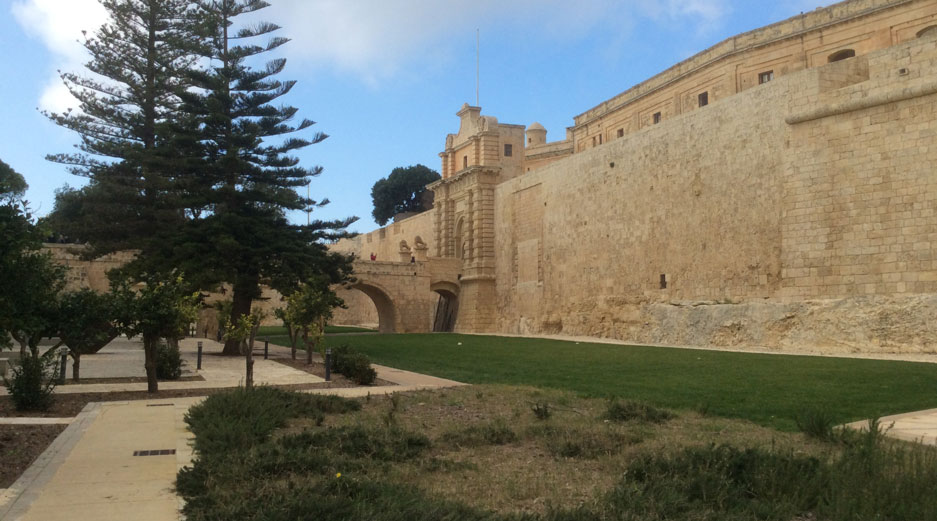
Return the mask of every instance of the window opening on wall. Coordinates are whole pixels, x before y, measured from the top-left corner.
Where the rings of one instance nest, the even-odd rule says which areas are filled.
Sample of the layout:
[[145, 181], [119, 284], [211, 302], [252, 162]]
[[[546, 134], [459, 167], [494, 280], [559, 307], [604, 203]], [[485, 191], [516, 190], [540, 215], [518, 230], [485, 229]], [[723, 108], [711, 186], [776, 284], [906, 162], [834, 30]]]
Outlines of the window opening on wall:
[[698, 95], [698, 106], [701, 107], [708, 105], [708, 91], [702, 93]]
[[923, 29], [916, 33], [917, 38], [930, 35], [937, 34], [937, 25], [932, 25]]
[[531, 144], [532, 142], [532, 138], [528, 138], [528, 144]]
[[617, 137], [620, 138], [624, 136], [624, 132], [623, 128], [621, 128], [617, 130]]
[[758, 83], [763, 84], [771, 81], [774, 79], [774, 75], [773, 71], [767, 71], [765, 72], [759, 73], [758, 78]]
[[601, 145], [603, 142], [603, 136], [600, 134], [598, 137], [598, 143]]
[[513, 153], [513, 148], [512, 144], [504, 144], [504, 156], [507, 157], [511, 157]]
[[661, 274], [660, 277], [660, 289], [667, 289], [667, 278], [666, 274]]
[[463, 156], [463, 168], [467, 168], [468, 164], [468, 161], [467, 156]]
[[854, 57], [856, 56], [855, 50], [851, 49], [846, 49], [835, 52], [828, 57], [828, 62], [830, 63], [843, 60]]
[[653, 114], [653, 124], [659, 124], [661, 121], [661, 116], [662, 116], [661, 112], [657, 112]]

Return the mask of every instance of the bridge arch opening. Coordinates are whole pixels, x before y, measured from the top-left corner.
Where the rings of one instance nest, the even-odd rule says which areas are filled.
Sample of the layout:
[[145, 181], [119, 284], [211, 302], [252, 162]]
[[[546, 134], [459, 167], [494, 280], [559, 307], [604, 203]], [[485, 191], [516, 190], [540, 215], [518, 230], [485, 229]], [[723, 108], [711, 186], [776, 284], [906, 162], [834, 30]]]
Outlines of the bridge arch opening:
[[393, 302], [386, 291], [378, 286], [367, 282], [359, 282], [349, 287], [360, 291], [367, 295], [374, 304], [377, 311], [378, 319], [378, 328], [381, 333], [396, 333], [397, 312]]
[[459, 286], [451, 282], [438, 282], [431, 285], [431, 290], [439, 296], [434, 315], [433, 332], [453, 332], [455, 327], [458, 314], [459, 302], [458, 294], [459, 292]]

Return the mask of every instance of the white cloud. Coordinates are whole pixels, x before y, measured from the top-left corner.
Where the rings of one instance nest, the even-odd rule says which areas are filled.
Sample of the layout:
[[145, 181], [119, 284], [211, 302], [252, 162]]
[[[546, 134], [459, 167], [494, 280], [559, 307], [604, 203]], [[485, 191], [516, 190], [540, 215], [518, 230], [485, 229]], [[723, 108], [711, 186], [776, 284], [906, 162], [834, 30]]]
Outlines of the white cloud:
[[[573, 40], [587, 36], [598, 27], [612, 27], [620, 33], [628, 31], [637, 19], [646, 19], [654, 23], [691, 24], [701, 31], [718, 23], [728, 12], [727, 0], [663, 0], [656, 2], [637, 0], [514, 0], [507, 2], [494, 0], [276, 0], [272, 6], [252, 16], [281, 23], [285, 28], [281, 33], [294, 41], [283, 49], [288, 56], [313, 67], [327, 67], [355, 75], [370, 83], [391, 76], [417, 60], [446, 55], [454, 46], [465, 46], [477, 26], [483, 31], [514, 30], [519, 36], [557, 40]], [[78, 71], [86, 57], [79, 41], [82, 29], [95, 30], [107, 17], [97, 0], [16, 0], [12, 7], [13, 14], [24, 29], [41, 40], [56, 57], [55, 68]], [[73, 101], [57, 79], [48, 85], [41, 98], [42, 108], [61, 109]]]
[[393, 74], [411, 60], [469, 40], [476, 26], [482, 31], [505, 28], [532, 37], [566, 40], [581, 38], [600, 25], [621, 28], [632, 28], [634, 18], [648, 18], [661, 23], [695, 23], [699, 31], [707, 30], [721, 21], [728, 11], [727, 0], [666, 0], [660, 3], [637, 0], [584, 0], [577, 2], [562, 0], [515, 0], [508, 2], [493, 0], [355, 0], [279, 0], [266, 14], [268, 19], [288, 21], [284, 33], [293, 39], [286, 52], [296, 59], [357, 74], [369, 82]]
[[[11, 12], [21, 27], [29, 34], [41, 40], [53, 56], [52, 68], [66, 71], [79, 70], [88, 57], [79, 41], [83, 39], [82, 30], [94, 31], [107, 19], [106, 13], [97, 0], [21, 0], [12, 3]], [[78, 104], [65, 88], [57, 75], [50, 72], [50, 79], [40, 95], [39, 107], [46, 110], [61, 111]]]

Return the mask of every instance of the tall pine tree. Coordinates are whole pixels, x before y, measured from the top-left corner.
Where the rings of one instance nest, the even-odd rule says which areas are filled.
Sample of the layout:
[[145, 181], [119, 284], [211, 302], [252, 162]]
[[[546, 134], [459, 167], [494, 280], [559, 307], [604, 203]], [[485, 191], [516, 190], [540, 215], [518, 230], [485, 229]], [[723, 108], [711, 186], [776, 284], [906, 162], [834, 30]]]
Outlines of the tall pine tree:
[[[79, 110], [45, 114], [55, 123], [78, 133], [81, 138], [77, 153], [49, 155], [47, 159], [69, 165], [70, 172], [90, 179], [89, 185], [77, 194], [83, 199], [66, 232], [90, 244], [84, 255], [90, 257], [121, 250], [136, 250], [140, 253], [123, 271], [138, 280], [145, 275], [150, 280], [160, 280], [160, 274], [171, 274], [176, 256], [170, 240], [186, 219], [176, 180], [190, 172], [178, 146], [178, 130], [183, 121], [179, 94], [185, 90], [190, 69], [198, 58], [192, 50], [197, 40], [192, 32], [190, 3], [184, 0], [101, 0], [110, 20], [84, 42], [91, 59], [85, 66], [91, 74], [62, 73], [63, 82], [79, 103]], [[146, 331], [144, 336], [148, 390], [157, 391], [155, 356], [158, 339]]]
[[[185, 242], [192, 249], [186, 271], [203, 274], [216, 282], [229, 282], [233, 289], [232, 324], [251, 311], [252, 301], [260, 296], [262, 281], [285, 290], [314, 272], [324, 275], [335, 283], [349, 276], [351, 266], [344, 256], [328, 252], [322, 241], [341, 237], [353, 218], [337, 221], [316, 221], [307, 226], [289, 224], [285, 212], [325, 205], [302, 197], [296, 191], [322, 172], [320, 167], [304, 168], [292, 152], [325, 139], [325, 133], [315, 133], [307, 138], [287, 137], [315, 124], [307, 118], [291, 125], [298, 109], [273, 103], [291, 91], [295, 82], [275, 79], [287, 62], [281, 57], [266, 62], [262, 68], [253, 68], [247, 63], [289, 41], [285, 38], [270, 35], [280, 27], [265, 21], [234, 29], [235, 18], [269, 6], [262, 0], [201, 0], [197, 2], [204, 44], [202, 52], [212, 67], [194, 76], [197, 89], [186, 94], [187, 110], [198, 119], [203, 164], [199, 179], [194, 185], [205, 211], [189, 225]], [[239, 355], [238, 343], [229, 340], [224, 347], [224, 354]], [[262, 44], [252, 43], [267, 37]]]
[[78, 133], [81, 138], [77, 153], [49, 155], [48, 160], [66, 164], [73, 174], [89, 178], [89, 186], [82, 191], [82, 211], [68, 222], [68, 234], [85, 240], [92, 247], [85, 253], [90, 257], [121, 250], [140, 250], [137, 263], [149, 262], [151, 272], [160, 260], [170, 256], [165, 238], [180, 226], [184, 217], [173, 181], [182, 174], [184, 162], [179, 156], [175, 133], [181, 119], [179, 93], [185, 89], [189, 71], [197, 58], [192, 49], [195, 41], [189, 24], [190, 4], [184, 0], [100, 0], [111, 19], [83, 43], [91, 58], [86, 67], [91, 74], [61, 73], [62, 81], [79, 103], [79, 110], [45, 114], [55, 123]]

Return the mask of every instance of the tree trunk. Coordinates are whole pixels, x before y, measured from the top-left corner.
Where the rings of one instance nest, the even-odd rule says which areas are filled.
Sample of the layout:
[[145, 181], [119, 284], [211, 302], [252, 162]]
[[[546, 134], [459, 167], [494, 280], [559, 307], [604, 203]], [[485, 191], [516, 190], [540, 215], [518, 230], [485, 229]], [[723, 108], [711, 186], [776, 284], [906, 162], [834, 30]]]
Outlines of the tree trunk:
[[298, 338], [298, 332], [294, 330], [294, 329], [291, 325], [287, 325], [288, 332], [290, 340], [291, 352], [291, 356], [293, 360], [296, 360], [296, 342]]
[[246, 356], [246, 374], [245, 385], [247, 389], [252, 389], [253, 385], [253, 353], [255, 337], [257, 329], [257, 325], [251, 329], [251, 332], [248, 341]]
[[[252, 302], [251, 291], [256, 288], [256, 281], [249, 289], [246, 284], [235, 284], [233, 291], [232, 301], [232, 315], [229, 322], [233, 325], [236, 325], [241, 316], [250, 315]], [[225, 356], [241, 356], [241, 340], [227, 339], [221, 354]]]
[[148, 337], [144, 335], [145, 367], [147, 379], [148, 393], [158, 393], [158, 385], [156, 369], [156, 355], [159, 341], [159, 337]]
[[78, 382], [80, 377], [80, 353], [76, 352], [72, 352], [73, 363], [72, 370], [73, 368], [72, 374], [72, 378], [74, 382]]
[[311, 342], [306, 341], [306, 365], [312, 365], [312, 353], [316, 346], [315, 339]]

